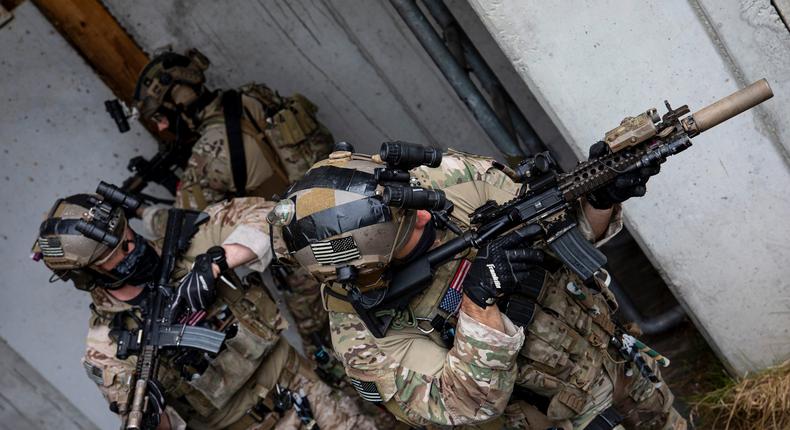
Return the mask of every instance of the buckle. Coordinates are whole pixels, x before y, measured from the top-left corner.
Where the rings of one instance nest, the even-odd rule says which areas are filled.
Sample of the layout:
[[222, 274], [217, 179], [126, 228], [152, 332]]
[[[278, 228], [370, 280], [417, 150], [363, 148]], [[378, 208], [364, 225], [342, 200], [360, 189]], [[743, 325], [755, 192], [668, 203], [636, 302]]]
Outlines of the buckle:
[[261, 402], [263, 401], [258, 401], [257, 403], [248, 409], [245, 413], [255, 421], [258, 423], [264, 422], [265, 417], [272, 411]]

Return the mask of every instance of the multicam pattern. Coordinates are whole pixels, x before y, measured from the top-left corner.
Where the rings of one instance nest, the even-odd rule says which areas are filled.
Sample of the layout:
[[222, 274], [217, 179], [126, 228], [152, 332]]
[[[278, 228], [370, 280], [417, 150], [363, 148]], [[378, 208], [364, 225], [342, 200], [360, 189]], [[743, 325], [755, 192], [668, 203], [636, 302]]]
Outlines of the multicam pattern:
[[[401, 409], [414, 425], [461, 425], [489, 420], [501, 414], [507, 403], [515, 380], [514, 359], [523, 340], [523, 332], [509, 324], [507, 333], [494, 331], [461, 313], [454, 347], [448, 351], [430, 341], [400, 345], [392, 339], [375, 339], [367, 330], [362, 322], [354, 314], [330, 313], [330, 322], [334, 346], [341, 355], [349, 376], [367, 382], [375, 382], [384, 402], [391, 401]], [[426, 373], [403, 366], [403, 349], [408, 354], [419, 354], [418, 359], [443, 361], [436, 373]]]

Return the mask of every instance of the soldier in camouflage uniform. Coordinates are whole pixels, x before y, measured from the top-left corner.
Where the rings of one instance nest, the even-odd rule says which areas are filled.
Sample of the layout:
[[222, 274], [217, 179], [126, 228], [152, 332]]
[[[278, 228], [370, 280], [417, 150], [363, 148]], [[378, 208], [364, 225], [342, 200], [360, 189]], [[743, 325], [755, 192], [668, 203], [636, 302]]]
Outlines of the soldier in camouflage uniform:
[[[307, 363], [280, 335], [286, 325], [260, 279], [259, 273], [271, 260], [271, 249], [265, 217], [272, 205], [261, 198], [251, 197], [230, 200], [205, 208], [209, 218], [192, 238], [189, 248], [177, 261], [172, 280], [181, 279], [176, 302], [188, 304], [190, 309], [182, 314], [187, 322], [227, 333], [222, 349], [215, 356], [183, 347], [161, 357], [157, 384], [149, 390], [149, 407], [160, 428], [231, 429], [282, 429], [313, 428], [316, 424], [324, 428], [375, 429], [374, 423], [361, 413], [353, 399], [323, 383]], [[159, 257], [155, 244], [148, 242], [129, 227], [122, 209], [118, 208], [109, 213], [109, 233], [121, 239], [114, 248], [83, 236], [74, 229], [78, 221], [94, 219], [97, 196], [81, 194], [58, 200], [41, 226], [37, 242], [46, 265], [63, 279], [72, 279], [78, 288], [90, 291], [93, 303], [84, 366], [107, 400], [111, 409], [122, 417], [128, 412], [136, 358], [117, 359], [115, 331], [134, 326], [139, 314], [139, 306], [144, 306], [141, 283], [153, 280]], [[254, 271], [241, 282], [229, 272], [240, 265]], [[278, 410], [278, 400], [287, 406]], [[215, 278], [222, 273], [223, 281]]]
[[[264, 85], [248, 84], [234, 91], [241, 98], [240, 121], [241, 142], [246, 169], [240, 180], [247, 179], [243, 187], [238, 185], [231, 154], [232, 141], [229, 136], [225, 105], [233, 102], [229, 91], [210, 91], [205, 85], [204, 71], [209, 65], [209, 60], [195, 49], [183, 55], [168, 52], [155, 57], [140, 74], [134, 94], [135, 104], [143, 118], [154, 122], [160, 130], [168, 129], [177, 136], [196, 132], [198, 138], [178, 187], [175, 207], [201, 210], [208, 205], [235, 196], [259, 196], [268, 198], [284, 191], [288, 184], [302, 176], [313, 163], [326, 157], [331, 150], [333, 141], [330, 131], [316, 120], [317, 107], [301, 94], [284, 98]], [[308, 356], [312, 357], [316, 350], [313, 333], [328, 341], [328, 322], [320, 301], [317, 285], [304, 273], [296, 273], [282, 279], [287, 285], [282, 285], [285, 302], [295, 319]], [[162, 237], [167, 213], [163, 207], [146, 208], [142, 215], [144, 229], [150, 237]]]
[[[547, 264], [529, 264], [529, 276], [517, 276], [519, 288], [533, 293], [528, 297], [533, 308], [528, 319], [507, 305], [513, 297], [501, 297], [503, 332], [474, 322], [463, 308], [476, 286], [468, 281], [476, 260], [471, 254], [437, 269], [430, 287], [410, 301], [407, 312], [395, 315], [394, 322], [383, 338], [375, 338], [345, 298], [355, 286], [362, 292], [386, 286], [381, 270], [369, 277], [365, 272], [403, 258], [415, 248], [426, 249], [424, 237], [437, 244], [455, 236], [447, 231], [430, 232], [429, 223], [419, 220], [426, 215], [399, 214], [399, 209], [376, 206], [374, 213], [383, 214], [360, 222], [344, 220], [348, 206], [371, 196], [380, 188], [371, 174], [377, 166], [362, 155], [333, 153], [328, 161], [320, 162], [285, 197], [296, 202], [291, 210], [289, 201], [281, 202], [272, 214], [294, 212], [292, 219], [282, 215], [278, 221], [289, 248], [275, 250], [281, 258], [304, 266], [324, 282], [334, 346], [363, 397], [381, 403], [398, 418], [415, 426], [451, 426], [467, 424], [488, 428], [540, 429], [614, 429], [620, 415], [626, 428], [685, 429], [685, 422], [672, 407], [673, 396], [664, 383], [652, 384], [608, 344], [615, 331], [611, 316], [617, 306], [613, 296], [602, 282], [599, 293], [586, 287], [565, 268], [546, 269]], [[520, 187], [493, 165], [491, 159], [450, 151], [438, 168], [419, 167], [410, 173], [420, 186], [441, 189], [455, 206], [450, 218], [463, 229], [469, 228], [469, 214], [488, 200], [503, 202], [512, 199]], [[580, 231], [599, 246], [622, 229], [619, 202], [632, 195], [643, 195], [646, 179], [656, 172], [639, 172], [597, 196], [598, 209], [580, 201], [576, 210]], [[334, 249], [347, 249], [333, 243], [352, 237], [359, 251], [327, 260], [324, 242]], [[353, 265], [360, 274], [353, 283], [336, 280]], [[466, 290], [460, 310], [452, 298], [458, 296], [459, 284]], [[336, 177], [322, 182], [311, 179], [314, 171]], [[568, 291], [569, 282], [583, 291], [585, 299]], [[661, 378], [652, 359], [642, 353], [642, 358]], [[455, 331], [454, 343], [448, 342], [446, 333]]]

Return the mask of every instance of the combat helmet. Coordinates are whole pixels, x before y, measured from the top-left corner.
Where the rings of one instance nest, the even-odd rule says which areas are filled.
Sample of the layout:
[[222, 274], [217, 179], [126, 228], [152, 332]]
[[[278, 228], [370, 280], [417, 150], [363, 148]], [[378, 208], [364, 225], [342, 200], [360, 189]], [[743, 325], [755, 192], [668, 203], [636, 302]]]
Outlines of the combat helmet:
[[[123, 245], [122, 239], [126, 231], [128, 222], [125, 210], [135, 210], [140, 204], [139, 200], [121, 192], [117, 187], [101, 182], [97, 190], [98, 194], [78, 194], [57, 200], [39, 227], [38, 236], [33, 248], [35, 261], [41, 259], [57, 278], [64, 280], [74, 280], [77, 287], [83, 289], [90, 289], [96, 280], [101, 280], [103, 285], [112, 282], [105, 273], [97, 272], [96, 267], [107, 261], [116, 250]], [[90, 280], [89, 287], [84, 284]]]
[[140, 74], [136, 84], [133, 97], [135, 106], [139, 111], [142, 117], [148, 119], [163, 108], [173, 112], [179, 110], [174, 101], [173, 89], [177, 85], [183, 85], [195, 94], [187, 97], [184, 105], [189, 105], [202, 93], [205, 80], [204, 72], [210, 64], [208, 58], [196, 49], [190, 49], [183, 55], [172, 52], [166, 52], [158, 55], [146, 65]]
[[[353, 153], [353, 148], [344, 143], [326, 159], [313, 165], [302, 178], [293, 184], [269, 215], [269, 222], [276, 227], [273, 233], [275, 240], [284, 240], [287, 252], [278, 252], [280, 260], [302, 266], [321, 282], [353, 283], [362, 290], [383, 285], [383, 275], [398, 250], [406, 243], [416, 220], [416, 209], [441, 206], [445, 201], [443, 192], [425, 189], [415, 182], [407, 170], [397, 169], [397, 163], [387, 163], [386, 145], [414, 145], [422, 155], [424, 146], [399, 142], [390, 142], [382, 145], [382, 152], [376, 156]], [[441, 152], [428, 147], [432, 152], [432, 168], [441, 162]]]

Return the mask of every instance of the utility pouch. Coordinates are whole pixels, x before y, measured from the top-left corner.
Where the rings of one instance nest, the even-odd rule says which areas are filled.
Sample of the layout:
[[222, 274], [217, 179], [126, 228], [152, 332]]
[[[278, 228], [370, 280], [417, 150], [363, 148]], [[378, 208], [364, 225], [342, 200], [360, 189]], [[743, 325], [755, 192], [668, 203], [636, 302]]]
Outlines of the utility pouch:
[[[320, 126], [313, 117], [317, 109], [308, 99], [297, 93], [285, 101], [285, 107], [271, 117], [272, 125], [265, 129], [266, 138], [280, 159], [291, 181], [298, 180], [315, 162], [330, 154], [333, 142], [330, 133]], [[314, 137], [326, 135], [326, 138]]]

